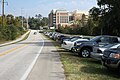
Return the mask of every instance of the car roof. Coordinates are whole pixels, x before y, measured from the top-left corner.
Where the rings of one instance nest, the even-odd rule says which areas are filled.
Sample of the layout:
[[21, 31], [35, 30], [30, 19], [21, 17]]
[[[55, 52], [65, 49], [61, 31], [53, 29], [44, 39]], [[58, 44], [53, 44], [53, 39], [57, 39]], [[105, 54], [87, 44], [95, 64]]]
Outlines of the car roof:
[[105, 35], [100, 35], [98, 36], [109, 37], [117, 37], [117, 36]]

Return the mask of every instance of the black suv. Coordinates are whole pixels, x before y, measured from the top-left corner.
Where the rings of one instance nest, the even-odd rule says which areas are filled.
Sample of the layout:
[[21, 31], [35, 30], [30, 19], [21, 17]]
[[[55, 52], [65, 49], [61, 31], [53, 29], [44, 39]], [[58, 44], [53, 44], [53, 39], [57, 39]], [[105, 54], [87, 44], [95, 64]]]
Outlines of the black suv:
[[100, 46], [104, 46], [112, 43], [118, 43], [119, 41], [118, 37], [114, 36], [102, 35], [101, 36], [97, 36], [89, 41], [85, 42], [81, 42], [81, 41], [75, 43], [75, 47], [73, 48], [73, 52], [77, 53], [81, 56], [85, 58], [90, 57], [90, 53], [93, 51], [93, 47], [96, 46], [96, 47]]
[[102, 64], [109, 69], [114, 69], [118, 71], [119, 73], [120, 71], [120, 46], [117, 47], [117, 48], [105, 50], [103, 53], [102, 60]]

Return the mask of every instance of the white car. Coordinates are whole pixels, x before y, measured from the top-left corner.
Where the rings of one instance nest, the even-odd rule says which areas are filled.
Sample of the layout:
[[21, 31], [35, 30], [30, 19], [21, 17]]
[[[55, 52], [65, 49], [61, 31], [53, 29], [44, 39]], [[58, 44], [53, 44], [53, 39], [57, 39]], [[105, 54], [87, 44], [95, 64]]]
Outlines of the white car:
[[67, 41], [63, 41], [63, 44], [61, 44], [61, 47], [67, 50], [73, 51], [72, 50], [72, 48], [76, 45], [74, 44], [78, 41], [90, 41], [88, 39], [84, 39], [76, 38], [72, 38], [71, 40]]

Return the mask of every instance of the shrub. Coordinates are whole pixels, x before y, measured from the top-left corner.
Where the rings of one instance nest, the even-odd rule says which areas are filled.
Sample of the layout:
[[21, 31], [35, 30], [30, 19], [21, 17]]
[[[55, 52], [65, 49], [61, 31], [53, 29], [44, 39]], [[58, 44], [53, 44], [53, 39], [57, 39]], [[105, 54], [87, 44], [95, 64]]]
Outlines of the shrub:
[[0, 28], [0, 39], [9, 40], [13, 40], [17, 38], [19, 36], [23, 34], [24, 34], [25, 31], [24, 30], [22, 27], [16, 27], [11, 25], [9, 26], [5, 26]]

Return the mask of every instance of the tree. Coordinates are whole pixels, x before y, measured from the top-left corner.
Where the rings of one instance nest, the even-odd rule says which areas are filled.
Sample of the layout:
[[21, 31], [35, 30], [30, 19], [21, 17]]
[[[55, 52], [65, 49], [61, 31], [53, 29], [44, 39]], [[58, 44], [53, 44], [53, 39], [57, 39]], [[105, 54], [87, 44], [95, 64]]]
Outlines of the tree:
[[29, 22], [30, 28], [35, 29], [40, 29], [40, 27], [43, 27], [48, 25], [48, 18], [47, 17], [43, 17], [43, 19], [41, 14], [37, 14], [39, 15], [35, 15], [35, 17], [30, 18], [29, 16]]
[[14, 24], [15, 20], [14, 22], [14, 16], [10, 14], [9, 14], [6, 16], [7, 20], [7, 25], [11, 25]]
[[40, 14], [37, 15], [36, 13], [35, 17], [40, 20], [42, 19], [42, 15]]
[[[120, 32], [119, 34], [120, 30], [119, 26], [120, 24], [120, 13], [119, 15], [120, 11], [120, 0], [97, 0], [97, 5], [98, 3], [99, 8], [94, 7], [94, 8], [91, 9], [90, 13], [93, 17], [94, 18], [97, 20], [98, 19], [99, 19], [99, 28], [100, 26], [103, 34], [116, 35], [120, 36]], [[97, 17], [98, 14], [98, 18]]]
[[47, 26], [49, 21], [47, 17], [43, 17], [42, 21], [44, 22], [44, 26]]

